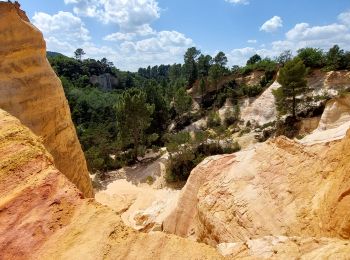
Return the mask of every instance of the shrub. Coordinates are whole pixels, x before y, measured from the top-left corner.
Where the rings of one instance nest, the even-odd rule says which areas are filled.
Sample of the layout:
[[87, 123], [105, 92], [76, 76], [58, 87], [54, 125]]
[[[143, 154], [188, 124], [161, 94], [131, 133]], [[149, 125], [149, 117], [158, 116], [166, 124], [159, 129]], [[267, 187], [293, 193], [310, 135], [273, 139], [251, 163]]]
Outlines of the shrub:
[[210, 143], [203, 143], [195, 147], [182, 146], [176, 153], [171, 154], [169, 162], [167, 166], [166, 181], [171, 182], [186, 181], [189, 176], [191, 171], [195, 167], [208, 156], [220, 154], [227, 154], [236, 152], [241, 149], [237, 142], [233, 142], [232, 144], [223, 146], [216, 142]]
[[208, 116], [207, 121], [207, 125], [210, 129], [211, 128], [217, 127], [221, 125], [221, 120], [219, 115], [218, 112], [212, 111], [211, 111]]
[[305, 66], [313, 68], [320, 68], [324, 66], [325, 64], [325, 59], [324, 54], [322, 50], [317, 48], [303, 48], [298, 50], [298, 57], [304, 62]]

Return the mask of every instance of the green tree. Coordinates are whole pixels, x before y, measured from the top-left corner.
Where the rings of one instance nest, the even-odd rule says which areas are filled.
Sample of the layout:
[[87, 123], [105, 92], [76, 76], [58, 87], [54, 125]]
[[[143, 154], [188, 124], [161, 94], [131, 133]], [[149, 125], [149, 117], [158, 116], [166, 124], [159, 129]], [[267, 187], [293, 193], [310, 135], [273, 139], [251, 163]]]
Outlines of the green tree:
[[188, 94], [185, 88], [181, 87], [176, 91], [174, 99], [174, 107], [176, 112], [178, 116], [180, 116], [187, 112], [191, 109], [192, 105], [192, 99]]
[[198, 69], [198, 73], [199, 77], [204, 77], [208, 76], [209, 71], [210, 67], [212, 64], [212, 57], [209, 55], [205, 55], [201, 54], [198, 59], [197, 65]]
[[86, 54], [82, 48], [78, 48], [74, 53], [76, 59], [81, 61], [83, 56]]
[[320, 68], [324, 66], [324, 54], [322, 50], [317, 48], [302, 48], [297, 51], [298, 53], [298, 57], [302, 59], [305, 65], [305, 66], [313, 68]]
[[337, 45], [334, 45], [328, 52], [326, 56], [326, 59], [327, 67], [332, 70], [336, 70], [343, 69], [344, 67], [344, 57], [345, 55], [344, 50], [340, 49], [341, 48]]
[[284, 66], [284, 64], [291, 60], [293, 57], [292, 52], [291, 50], [287, 50], [285, 51], [284, 51], [277, 57], [276, 62], [281, 65]]
[[290, 112], [295, 119], [296, 117], [296, 111], [299, 104], [303, 102], [303, 98], [302, 95], [306, 93], [307, 87], [307, 83], [306, 76], [308, 71], [302, 60], [298, 56], [292, 60], [286, 63], [284, 67], [280, 70], [279, 75], [277, 81], [281, 84], [281, 88], [277, 91], [274, 92], [277, 100], [279, 110], [282, 112], [281, 105], [285, 112]]
[[216, 89], [217, 92], [218, 90], [218, 82], [219, 78], [223, 75], [223, 69], [220, 65], [216, 64], [215, 64], [213, 65], [212, 65], [209, 71], [209, 77], [210, 79], [214, 85]]
[[214, 60], [215, 64], [220, 65], [218, 66], [225, 67], [227, 64], [228, 60], [224, 52], [220, 51], [214, 58]]
[[201, 94], [201, 98], [202, 100], [206, 91], [206, 83], [204, 79], [205, 78], [201, 78], [200, 83], [200, 90]]
[[133, 159], [136, 160], [139, 154], [139, 150], [146, 140], [145, 139], [145, 133], [146, 129], [150, 126], [152, 119], [152, 115], [154, 111], [154, 106], [146, 103], [147, 99], [146, 93], [139, 89], [133, 88], [124, 92], [117, 103], [116, 107], [117, 123], [117, 127], [121, 141], [124, 147], [131, 145], [133, 146]]
[[254, 55], [248, 59], [247, 64], [248, 65], [252, 65], [257, 63], [261, 61], [262, 59], [260, 55], [256, 54]]
[[149, 129], [146, 131], [149, 133], [157, 133], [159, 136], [166, 130], [169, 117], [169, 108], [165, 98], [163, 92], [162, 88], [154, 82], [150, 83], [146, 86], [145, 90], [147, 97], [147, 103], [154, 105], [154, 111]]
[[186, 52], [184, 58], [184, 73], [189, 86], [192, 87], [198, 77], [198, 70], [196, 60], [198, 56], [199, 54], [200, 56], [200, 51], [195, 48], [196, 47], [190, 47]]
[[209, 114], [207, 118], [207, 125], [209, 128], [213, 128], [217, 127], [221, 125], [221, 119], [218, 112], [214, 110], [212, 110]]
[[170, 66], [169, 73], [169, 78], [171, 82], [175, 82], [176, 81], [182, 77], [182, 65], [180, 64], [174, 64]]

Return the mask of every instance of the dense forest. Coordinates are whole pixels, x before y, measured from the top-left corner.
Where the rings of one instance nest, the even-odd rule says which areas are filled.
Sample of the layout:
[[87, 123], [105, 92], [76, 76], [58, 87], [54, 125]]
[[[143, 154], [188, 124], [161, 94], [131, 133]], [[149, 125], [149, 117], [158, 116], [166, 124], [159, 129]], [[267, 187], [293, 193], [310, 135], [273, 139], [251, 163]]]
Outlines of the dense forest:
[[[290, 51], [286, 51], [274, 59], [263, 58], [257, 54], [251, 57], [243, 67], [237, 66], [227, 67], [228, 60], [224, 52], [220, 52], [214, 57], [204, 54], [194, 47], [188, 49], [184, 56], [183, 64], [162, 65], [140, 69], [136, 72], [121, 71], [105, 58], [100, 60], [84, 59], [85, 52], [79, 48], [74, 54], [74, 59], [57, 53], [48, 52], [49, 61], [62, 82], [70, 107], [74, 123], [91, 172], [106, 171], [137, 162], [149, 150], [158, 151], [160, 147], [166, 146], [169, 152], [185, 162], [172, 161], [173, 169], [180, 172], [169, 176], [172, 181], [186, 179], [191, 169], [206, 156], [211, 154], [231, 152], [240, 149], [235, 142], [229, 147], [219, 147], [217, 142], [209, 142], [208, 140], [220, 139], [228, 127], [239, 123], [239, 109], [238, 100], [244, 97], [256, 97], [274, 81], [278, 70], [285, 67], [286, 72], [279, 81], [288, 85], [288, 73], [297, 69], [300, 77], [305, 77], [309, 69], [337, 70], [350, 69], [350, 53], [334, 45], [328, 52], [314, 48], [299, 49], [295, 58]], [[295, 115], [295, 111], [289, 111], [291, 93], [282, 88], [275, 94], [279, 111]], [[206, 116], [208, 120], [208, 127], [215, 131], [201, 131], [192, 136], [182, 130], [193, 122]], [[235, 79], [247, 75], [254, 71], [262, 71], [264, 75], [259, 84], [252, 86], [237, 83]], [[235, 106], [232, 111], [228, 110], [223, 123], [217, 115], [217, 111], [224, 103], [227, 98], [232, 99]], [[302, 79], [299, 83], [298, 94], [302, 93], [305, 83]], [[195, 101], [199, 105], [199, 109], [193, 109]]]

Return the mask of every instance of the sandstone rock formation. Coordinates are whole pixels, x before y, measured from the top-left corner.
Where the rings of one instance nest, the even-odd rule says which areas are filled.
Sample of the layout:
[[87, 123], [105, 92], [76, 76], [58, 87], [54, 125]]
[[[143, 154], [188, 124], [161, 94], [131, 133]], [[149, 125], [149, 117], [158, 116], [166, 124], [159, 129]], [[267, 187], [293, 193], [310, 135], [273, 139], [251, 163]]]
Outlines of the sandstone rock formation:
[[257, 239], [249, 240], [245, 242], [229, 243], [223, 243], [218, 245], [218, 249], [221, 254], [230, 258], [237, 259], [348, 259], [350, 252], [350, 242], [337, 239], [327, 238], [307, 238], [297, 237], [275, 236], [268, 236]]
[[314, 70], [309, 74], [308, 79], [308, 84], [310, 88], [314, 90], [314, 95], [321, 95], [325, 92], [328, 92], [330, 94], [335, 94], [339, 91], [345, 89], [350, 88], [350, 72], [348, 71], [332, 71], [326, 72], [319, 70]]
[[350, 127], [350, 95], [345, 96], [333, 99], [327, 102], [326, 106], [319, 123], [317, 129], [307, 136], [301, 140], [302, 143], [307, 144], [312, 144], [319, 143], [327, 141], [332, 141], [341, 139], [345, 136], [346, 132]]
[[280, 85], [276, 80], [272, 85], [263, 92], [258, 98], [254, 99], [249, 99], [251, 98], [244, 99], [241, 105], [241, 119], [246, 122], [250, 121], [252, 123], [254, 122], [261, 126], [267, 123], [275, 121], [277, 118], [277, 112], [275, 104], [275, 99], [272, 90], [279, 89]]
[[145, 259], [219, 259], [223, 258], [214, 249], [206, 245], [158, 232], [149, 234], [139, 233], [125, 226], [118, 215], [112, 210], [97, 203], [92, 199], [82, 199], [82, 195], [70, 181], [54, 167], [52, 156], [47, 152], [40, 139], [11, 115], [0, 109], [0, 245], [1, 259]]
[[[233, 246], [233, 251], [228, 250], [229, 245], [222, 244], [222, 248], [231, 252], [227, 255], [241, 256], [237, 253], [258, 257], [263, 257], [249, 247], [249, 243], [258, 243], [260, 252], [269, 252], [269, 244], [277, 245], [267, 237], [289, 237], [283, 242], [278, 244], [274, 250], [278, 251], [278, 247], [285, 252], [289, 248], [298, 245], [299, 249], [295, 252], [297, 257], [303, 256], [309, 259], [328, 256], [333, 254], [337, 255], [338, 248], [341, 252], [339, 256], [347, 256], [350, 248], [349, 240], [350, 236], [350, 191], [350, 130], [342, 141], [329, 142], [306, 146], [282, 137], [257, 145], [252, 149], [233, 154], [208, 158], [193, 170], [187, 183], [180, 195], [177, 207], [164, 223], [164, 230], [186, 237], [191, 236], [198, 240], [214, 246], [224, 243], [242, 243]], [[309, 244], [304, 241], [322, 241], [322, 243], [313, 243]], [[332, 252], [332, 244], [337, 245]]]
[[44, 145], [53, 156], [57, 168], [63, 173], [88, 197], [93, 196], [91, 181], [88, 174], [85, 158], [82, 151], [71, 119], [69, 107], [60, 81], [50, 66], [46, 58], [46, 51], [44, 39], [40, 31], [30, 24], [28, 19], [23, 11], [19, 10], [17, 6], [11, 3], [0, 2], [0, 9], [0, 107], [18, 118], [37, 135], [43, 138]]

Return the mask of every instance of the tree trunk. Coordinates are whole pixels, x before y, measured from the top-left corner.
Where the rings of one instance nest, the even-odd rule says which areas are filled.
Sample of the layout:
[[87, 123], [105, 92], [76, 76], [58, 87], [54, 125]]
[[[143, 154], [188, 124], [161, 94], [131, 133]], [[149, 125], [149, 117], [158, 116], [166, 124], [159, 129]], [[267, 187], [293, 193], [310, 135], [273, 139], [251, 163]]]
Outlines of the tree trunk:
[[292, 106], [293, 112], [292, 110], [293, 114], [293, 118], [296, 118], [296, 98], [295, 89], [293, 85], [293, 108]]

